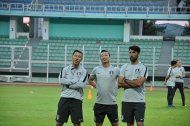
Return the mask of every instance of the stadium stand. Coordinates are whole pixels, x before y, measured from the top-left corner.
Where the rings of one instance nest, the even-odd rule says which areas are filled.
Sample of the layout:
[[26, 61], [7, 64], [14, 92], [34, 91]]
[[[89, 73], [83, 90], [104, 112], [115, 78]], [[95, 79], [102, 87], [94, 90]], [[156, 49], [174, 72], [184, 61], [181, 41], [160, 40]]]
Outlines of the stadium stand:
[[183, 64], [189, 64], [190, 62], [190, 42], [188, 41], [176, 41], [174, 47], [174, 59], [181, 59], [183, 62]]
[[[163, 0], [89, 0], [11, 0], [0, 0], [0, 14], [5, 16], [0, 17], [0, 25], [3, 29], [0, 29], [0, 68], [2, 68], [4, 73], [4, 68], [9, 68], [8, 71], [18, 71], [13, 68], [16, 67], [21, 67], [21, 69], [28, 69], [27, 64], [19, 61], [23, 60], [30, 64], [28, 60], [30, 55], [26, 48], [32, 46], [32, 56], [31, 63], [33, 72], [46, 74], [51, 73], [57, 74], [62, 67], [70, 63], [73, 50], [78, 49], [84, 51], [84, 59], [82, 63], [88, 70], [90, 72], [94, 66], [99, 65], [99, 53], [101, 49], [109, 50], [111, 54], [111, 61], [114, 65], [119, 67], [129, 61], [128, 54], [128, 47], [131, 45], [139, 45], [142, 49], [140, 61], [147, 65], [151, 76], [154, 69], [154, 76], [158, 75], [163, 77], [167, 68], [163, 68], [163, 64], [167, 67], [171, 57], [171, 50], [174, 46], [174, 58], [182, 59], [184, 64], [188, 65], [190, 61], [189, 58], [189, 41], [183, 37], [178, 41], [173, 40], [167, 43], [163, 41], [163, 36], [142, 36], [142, 30], [143, 20], [163, 19], [170, 20], [174, 19], [183, 20], [190, 19], [186, 10], [179, 15], [176, 10], [176, 6], [169, 6], [167, 1]], [[31, 31], [26, 34], [22, 30], [23, 16], [27, 16], [31, 19], [29, 25]], [[18, 37], [24, 35], [30, 37], [29, 43], [26, 38]], [[40, 39], [40, 41], [34, 41], [31, 39]], [[12, 31], [9, 30], [10, 26], [12, 26]], [[161, 71], [159, 74], [156, 72]]]
[[135, 6], [162, 6], [166, 3], [162, 0], [141, 0], [143, 1], [131, 0], [126, 1], [124, 0], [116, 0], [118, 1], [112, 0], [108, 1], [94, 0], [90, 1], [84, 0], [44, 0], [44, 3], [47, 4], [63, 4], [68, 5], [66, 4], [71, 5], [117, 5], [122, 6], [120, 5]]
[[13, 3], [31, 3], [33, 1], [31, 0], [1, 0], [0, 2]]
[[[44, 41], [40, 41], [40, 42], [36, 49], [34, 49], [33, 54], [33, 60], [46, 60], [48, 59], [48, 55], [47, 50], [49, 44], [49, 58], [50, 62], [53, 61], [64, 61], [66, 57], [66, 59], [70, 62], [71, 61], [70, 56], [71, 55], [65, 55], [65, 50], [69, 54], [73, 53], [73, 49], [78, 49], [83, 50], [83, 45], [84, 47], [84, 62], [86, 62], [85, 66], [90, 72], [94, 66], [99, 64], [99, 53], [100, 49], [105, 49], [110, 51], [111, 55], [111, 59], [112, 63], [116, 65], [118, 63], [120, 63], [120, 66], [125, 63], [129, 61], [128, 54], [127, 50], [130, 45], [137, 45], [141, 46], [142, 50], [143, 50], [141, 56], [141, 61], [146, 64], [152, 64], [153, 56], [153, 48], [157, 49], [156, 50], [155, 57], [155, 63], [158, 63], [160, 54], [160, 49], [162, 46], [162, 41], [136, 41], [128, 43], [122, 43], [124, 42], [118, 40], [114, 40], [110, 41], [110, 39], [105, 39], [96, 41], [93, 39], [80, 39], [80, 41], [77, 40], [79, 39], [69, 39], [67, 38], [57, 39], [53, 38], [55, 39]], [[38, 67], [47, 67], [47, 63], [34, 63], [36, 64], [32, 64], [33, 68]], [[56, 68], [61, 69], [59, 68], [63, 67], [63, 63], [58, 65], [51, 63], [50, 68]], [[152, 66], [148, 69], [152, 70]], [[118, 53], [118, 49], [119, 47], [119, 51]]]
[[[4, 45], [1, 45], [0, 43], [0, 67], [1, 71], [0, 78], [1, 81], [12, 82], [16, 81], [29, 82], [31, 81], [31, 68], [30, 66], [31, 62], [30, 53], [31, 55], [30, 47], [28, 47], [27, 48], [26, 43], [24, 45], [23, 42], [20, 43], [17, 41], [10, 40], [8, 43], [4, 43]], [[17, 73], [21, 73], [19, 74], [15, 74], [15, 72]], [[18, 42], [19, 44], [16, 43]], [[13, 44], [10, 44], [11, 43]]]

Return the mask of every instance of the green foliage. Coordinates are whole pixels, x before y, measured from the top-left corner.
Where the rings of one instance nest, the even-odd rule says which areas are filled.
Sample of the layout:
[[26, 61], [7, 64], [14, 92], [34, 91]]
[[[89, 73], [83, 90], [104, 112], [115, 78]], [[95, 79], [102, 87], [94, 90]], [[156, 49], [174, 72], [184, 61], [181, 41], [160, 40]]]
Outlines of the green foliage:
[[157, 35], [158, 33], [162, 33], [164, 31], [165, 27], [156, 27], [155, 24], [155, 20], [147, 20], [149, 21], [145, 20], [143, 22], [143, 35]]
[[[0, 86], [0, 126], [51, 126], [55, 125], [55, 117], [57, 109], [57, 104], [59, 100], [60, 91], [60, 87], [56, 87], [24, 86]], [[190, 110], [190, 101], [189, 103], [190, 96], [190, 92], [185, 92], [188, 107], [181, 107], [181, 98], [178, 90], [174, 99], [174, 104], [176, 107], [171, 109], [167, 108], [166, 97], [166, 90], [162, 91], [157, 91], [153, 90], [151, 93], [148, 89], [146, 92], [146, 108], [145, 125], [148, 126], [189, 126], [190, 122], [189, 118]], [[84, 121], [81, 126], [94, 126], [93, 115], [93, 106], [95, 101], [96, 91], [95, 89], [87, 88], [84, 90], [85, 96], [84, 94], [83, 107]], [[123, 92], [123, 89], [119, 89], [118, 96], [118, 104], [119, 118], [121, 118], [121, 100]], [[111, 126], [106, 116], [104, 123], [104, 126]], [[92, 93], [92, 100], [87, 99], [89, 89]], [[120, 126], [125, 126], [127, 125], [120, 120], [119, 123]], [[70, 119], [66, 126], [72, 126]]]
[[24, 23], [23, 24], [23, 31], [25, 32], [29, 32], [29, 28], [28, 24]]
[[185, 35], [190, 34], [190, 21], [188, 21], [188, 25], [187, 23], [184, 28], [183, 35]]

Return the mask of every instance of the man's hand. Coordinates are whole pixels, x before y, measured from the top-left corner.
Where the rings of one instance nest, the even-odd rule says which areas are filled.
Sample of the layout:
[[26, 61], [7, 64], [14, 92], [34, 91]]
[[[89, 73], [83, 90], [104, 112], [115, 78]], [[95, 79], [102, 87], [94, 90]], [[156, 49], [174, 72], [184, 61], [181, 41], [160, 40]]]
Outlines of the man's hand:
[[166, 81], [164, 81], [164, 85], [166, 85]]

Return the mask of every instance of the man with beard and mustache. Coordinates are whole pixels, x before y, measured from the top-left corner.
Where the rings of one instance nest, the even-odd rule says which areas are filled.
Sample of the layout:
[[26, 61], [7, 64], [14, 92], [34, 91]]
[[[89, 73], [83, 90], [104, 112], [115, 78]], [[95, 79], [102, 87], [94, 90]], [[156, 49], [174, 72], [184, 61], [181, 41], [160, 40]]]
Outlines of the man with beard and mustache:
[[[108, 51], [104, 50], [102, 50], [100, 54], [101, 65], [94, 68], [89, 78], [89, 84], [90, 84], [97, 89], [97, 93], [96, 102], [94, 106], [94, 120], [96, 124], [96, 126], [102, 126], [104, 121], [105, 116], [107, 115], [108, 118], [111, 123], [112, 126], [118, 126], [118, 115], [117, 96], [118, 88], [117, 79], [119, 75], [119, 68], [115, 67], [110, 64], [110, 54]], [[95, 83], [94, 81], [95, 79]]]
[[142, 64], [139, 60], [140, 51], [140, 47], [139, 47], [135, 45], [129, 47], [129, 51], [130, 61], [132, 62], [123, 65], [120, 70], [120, 74], [118, 80], [118, 86], [124, 88], [124, 93], [122, 99], [122, 121], [127, 123], [127, 126], [134, 126], [134, 118], [136, 119], [137, 125], [138, 126], [143, 126], [144, 124], [145, 104], [144, 84], [148, 75], [148, 71], [146, 66]]
[[86, 84], [88, 79], [87, 78], [88, 76], [87, 71], [83, 66], [79, 65], [83, 58], [83, 54], [81, 51], [77, 50], [75, 50], [72, 55], [72, 64], [69, 65], [62, 69], [59, 75], [59, 82], [62, 86], [62, 89], [60, 99], [58, 104], [58, 108], [56, 118], [56, 126], [61, 126], [68, 121], [69, 115], [71, 115], [71, 120], [74, 126], [80, 126], [80, 123], [83, 122], [82, 104], [83, 94], [83, 88]]

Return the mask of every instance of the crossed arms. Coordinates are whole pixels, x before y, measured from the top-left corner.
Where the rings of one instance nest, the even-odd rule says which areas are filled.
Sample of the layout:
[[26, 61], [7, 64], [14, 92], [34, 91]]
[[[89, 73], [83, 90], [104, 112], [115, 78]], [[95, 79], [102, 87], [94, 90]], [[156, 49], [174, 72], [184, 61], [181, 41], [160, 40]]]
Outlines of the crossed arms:
[[123, 77], [124, 76], [119, 76], [118, 81], [118, 87], [121, 88], [121, 87], [126, 89], [130, 88], [134, 88], [139, 87], [143, 85], [146, 79], [146, 78], [142, 76], [134, 80], [128, 80]]
[[59, 83], [66, 86], [68, 88], [76, 89], [79, 88], [83, 88], [85, 86], [88, 79], [88, 75], [86, 71], [84, 74], [83, 74], [79, 77], [71, 79], [65, 78], [67, 77], [63, 75], [62, 77], [60, 74], [59, 79]]

